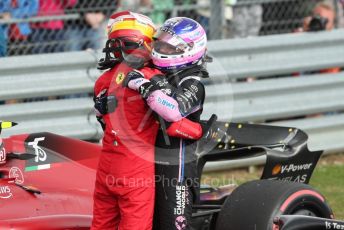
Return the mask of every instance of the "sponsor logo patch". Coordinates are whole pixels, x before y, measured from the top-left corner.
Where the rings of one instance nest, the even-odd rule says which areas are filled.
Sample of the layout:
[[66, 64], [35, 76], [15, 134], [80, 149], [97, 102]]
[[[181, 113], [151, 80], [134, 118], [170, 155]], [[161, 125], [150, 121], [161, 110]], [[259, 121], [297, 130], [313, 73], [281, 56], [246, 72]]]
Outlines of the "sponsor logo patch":
[[172, 110], [176, 109], [175, 108], [175, 105], [174, 105], [166, 100], [159, 97], [158, 98], [158, 103], [159, 103]]
[[306, 174], [302, 175], [292, 176], [284, 177], [280, 178], [280, 177], [271, 178], [271, 180], [275, 180], [288, 181], [301, 183], [305, 183], [307, 181], [308, 177], [308, 175]]
[[36, 157], [35, 158], [35, 162], [43, 162], [47, 160], [47, 155], [45, 151], [39, 146], [38, 145], [39, 142], [45, 140], [45, 137], [41, 137], [39, 138], [35, 138], [33, 142], [29, 142], [28, 145], [33, 147], [34, 148]]
[[3, 143], [1, 142], [1, 138], [0, 141], [0, 165], [6, 163], [6, 151], [4, 147], [3, 148]]
[[275, 166], [272, 171], [272, 175], [276, 175], [280, 173], [281, 172], [281, 168], [282, 166], [278, 164], [278, 165]]
[[186, 229], [187, 224], [187, 220], [186, 220], [185, 216], [181, 216], [183, 215], [179, 216], [178, 216], [175, 221], [175, 225], [177, 230], [182, 230]]
[[302, 164], [298, 165], [294, 164], [284, 165], [279, 165], [279, 164], [274, 167], [272, 171], [272, 175], [282, 174], [286, 173], [297, 172], [308, 170], [312, 167], [313, 163], [305, 163], [307, 164]]
[[335, 222], [331, 222], [325, 221], [326, 230], [327, 229], [333, 229], [340, 230], [344, 230], [344, 224], [337, 223]]
[[23, 184], [24, 182], [24, 177], [22, 171], [17, 167], [12, 167], [9, 172], [9, 178], [15, 178], [15, 182], [18, 184]]
[[116, 78], [116, 82], [117, 84], [121, 84], [125, 77], [124, 73], [120, 72], [117, 76]]
[[12, 197], [13, 196], [9, 186], [0, 186], [0, 198], [3, 199], [8, 199]]
[[174, 209], [174, 214], [177, 215], [184, 215], [185, 208], [186, 196], [186, 186], [176, 186], [176, 207]]

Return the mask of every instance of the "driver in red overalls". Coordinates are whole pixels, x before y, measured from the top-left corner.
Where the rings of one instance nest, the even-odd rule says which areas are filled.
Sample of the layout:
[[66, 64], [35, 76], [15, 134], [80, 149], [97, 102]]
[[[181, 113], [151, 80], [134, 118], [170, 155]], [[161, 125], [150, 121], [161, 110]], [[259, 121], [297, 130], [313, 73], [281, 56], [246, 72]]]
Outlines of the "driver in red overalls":
[[[106, 56], [99, 64], [101, 69], [109, 69], [95, 82], [94, 97], [97, 119], [101, 122], [104, 132], [102, 152], [97, 171], [94, 196], [94, 207], [92, 229], [148, 230], [152, 228], [152, 224], [154, 205], [154, 147], [159, 125], [149, 108], [138, 92], [126, 87], [125, 80], [128, 73], [135, 69], [140, 69], [149, 80], [160, 72], [144, 66], [149, 65], [150, 53], [149, 45], [152, 41], [152, 37], [155, 31], [154, 25], [150, 19], [143, 15], [127, 11], [114, 14], [110, 17], [108, 25], [108, 40], [104, 49]], [[188, 125], [188, 138], [199, 138], [202, 134], [201, 125], [185, 120], [171, 127], [178, 129], [183, 123]], [[184, 132], [172, 132], [168, 132], [177, 135]]]

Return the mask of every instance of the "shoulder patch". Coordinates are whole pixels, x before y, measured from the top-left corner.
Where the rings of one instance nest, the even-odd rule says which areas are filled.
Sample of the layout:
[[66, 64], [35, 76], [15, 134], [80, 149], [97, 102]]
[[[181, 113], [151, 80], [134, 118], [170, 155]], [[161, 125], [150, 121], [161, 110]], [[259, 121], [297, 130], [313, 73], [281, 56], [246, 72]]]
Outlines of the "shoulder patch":
[[117, 75], [116, 79], [116, 83], [118, 84], [121, 84], [125, 77], [124, 73], [122, 72], [121, 72]]

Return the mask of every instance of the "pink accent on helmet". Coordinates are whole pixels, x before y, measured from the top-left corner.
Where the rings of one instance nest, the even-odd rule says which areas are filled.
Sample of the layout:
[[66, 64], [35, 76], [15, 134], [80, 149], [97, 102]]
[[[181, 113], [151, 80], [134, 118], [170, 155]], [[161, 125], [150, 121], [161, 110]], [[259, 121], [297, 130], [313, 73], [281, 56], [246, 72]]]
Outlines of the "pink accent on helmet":
[[[206, 33], [202, 26], [197, 22], [189, 18], [178, 17], [167, 20], [162, 27], [166, 26], [164, 30], [158, 31], [155, 36], [155, 39], [159, 41], [165, 42], [177, 48], [182, 51], [181, 53], [171, 54], [162, 53], [159, 49], [155, 49], [153, 44], [153, 49], [151, 55], [153, 63], [156, 67], [162, 70], [165, 69], [183, 68], [196, 63], [204, 56], [206, 52], [206, 48], [207, 40]], [[185, 25], [185, 28], [179, 28], [174, 31], [173, 29], [179, 25]], [[192, 31], [189, 26], [191, 22], [192, 25], [197, 24]]]
[[205, 35], [205, 31], [204, 30], [200, 25], [196, 30], [191, 32], [179, 35], [183, 40], [189, 43], [189, 42], [193, 42], [198, 41], [203, 38], [203, 36]]
[[182, 57], [171, 59], [155, 59], [153, 55], [152, 57], [153, 63], [157, 66], [162, 67], [166, 67], [183, 65], [184, 64], [193, 62], [191, 61], [196, 61], [200, 59], [204, 55], [205, 51], [206, 50], [202, 50], [190, 57]]

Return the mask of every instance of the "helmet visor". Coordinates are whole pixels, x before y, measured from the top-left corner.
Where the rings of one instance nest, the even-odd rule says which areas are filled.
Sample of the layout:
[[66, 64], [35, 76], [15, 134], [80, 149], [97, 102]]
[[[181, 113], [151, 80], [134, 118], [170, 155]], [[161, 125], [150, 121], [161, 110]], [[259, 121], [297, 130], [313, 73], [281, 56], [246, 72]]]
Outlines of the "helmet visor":
[[135, 36], [128, 36], [124, 37], [121, 37], [117, 38], [121, 41], [121, 45], [123, 49], [128, 50], [132, 50], [140, 48], [143, 44], [144, 42], [143, 40], [138, 38]]
[[155, 51], [161, 54], [169, 55], [173, 55], [180, 54], [184, 53], [184, 51], [166, 42], [162, 41], [156, 41], [153, 43], [153, 47]]
[[170, 55], [175, 54], [182, 54], [187, 48], [191, 48], [192, 46], [186, 42], [180, 37], [178, 35], [167, 32], [160, 30], [154, 35], [154, 37], [153, 48], [158, 52], [162, 54]]

